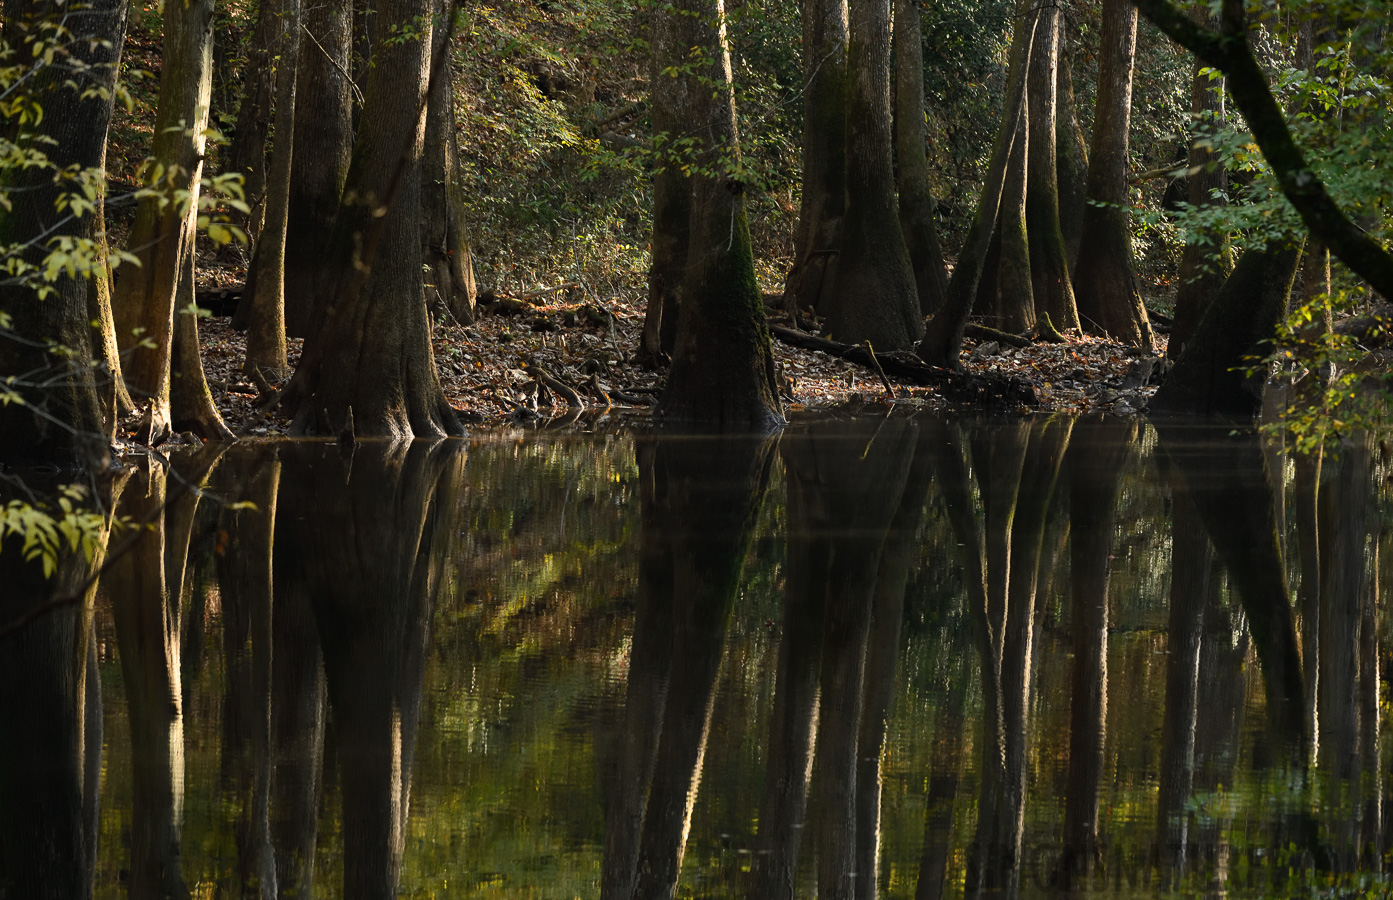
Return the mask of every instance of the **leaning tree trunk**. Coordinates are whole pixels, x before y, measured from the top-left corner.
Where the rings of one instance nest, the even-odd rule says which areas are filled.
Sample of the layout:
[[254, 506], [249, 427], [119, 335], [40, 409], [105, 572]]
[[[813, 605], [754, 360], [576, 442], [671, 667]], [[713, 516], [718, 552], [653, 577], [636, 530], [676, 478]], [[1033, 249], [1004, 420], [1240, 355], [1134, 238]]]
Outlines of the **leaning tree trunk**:
[[[1026, 109], [1025, 77], [1035, 21], [1035, 17], [1024, 17], [1025, 26], [1017, 29], [1013, 35], [1002, 122], [999, 126], [987, 175], [979, 201], [978, 209], [957, 260], [944, 305], [928, 323], [925, 335], [915, 351], [929, 364], [958, 370], [964, 329], [976, 298], [990, 244], [995, 231], [1003, 198], [1008, 164]], [[1018, 5], [1018, 14], [1023, 14], [1028, 7], [1023, 0]]]
[[698, 98], [690, 95], [689, 78], [682, 67], [691, 49], [693, 23], [687, 16], [675, 15], [661, 4], [653, 9], [653, 59], [651, 96], [652, 126], [660, 161], [653, 183], [654, 211], [650, 267], [648, 277], [648, 301], [639, 357], [652, 368], [666, 363], [675, 349], [680, 302], [680, 291], [686, 271], [692, 212], [692, 184], [683, 167], [676, 141], [689, 135], [694, 120], [687, 115]]
[[348, 79], [353, 17], [349, 0], [325, 0], [305, 6], [303, 17], [304, 32], [299, 52], [292, 161], [284, 258], [285, 327], [289, 336], [304, 337], [309, 333], [320, 261], [327, 248], [348, 170], [353, 143], [352, 116], [353, 83]]
[[[198, 198], [203, 167], [211, 85], [212, 0], [196, 0], [165, 6], [163, 58], [151, 169], [145, 186], [158, 194], [141, 200], [127, 245], [140, 264], [127, 270], [116, 284], [113, 305], [122, 352], [129, 354], [123, 371], [134, 398], [151, 403], [143, 439], [158, 443], [169, 431], [175, 418], [195, 428], [206, 439], [224, 439], [230, 436], [208, 394], [198, 353], [196, 317], [177, 303], [181, 290], [191, 299]], [[188, 399], [196, 405], [171, 411], [171, 389], [176, 341], [186, 345], [180, 356], [181, 399]], [[188, 320], [176, 323], [176, 314]]]
[[775, 381], [772, 349], [755, 272], [744, 201], [729, 54], [725, 38], [724, 0], [685, 0], [678, 13], [692, 20], [697, 41], [719, 65], [720, 90], [714, 92], [694, 81], [686, 90], [691, 102], [689, 122], [697, 123], [705, 170], [692, 176], [692, 214], [677, 338], [668, 382], [654, 415], [667, 423], [697, 425], [731, 431], [755, 431], [776, 428], [783, 420]]
[[258, 238], [245, 292], [238, 307], [238, 317], [244, 316], [247, 330], [244, 372], [268, 374], [277, 380], [287, 372], [285, 313], [285, 256], [288, 226], [288, 209], [294, 150], [297, 62], [300, 43], [300, 0], [281, 0], [279, 7], [283, 28], [274, 48], [276, 56], [276, 133], [264, 206], [265, 222]]
[[923, 59], [920, 4], [917, 0], [896, 0], [893, 32], [896, 80], [895, 138], [900, 225], [910, 256], [915, 276], [921, 316], [933, 315], [943, 304], [947, 288], [944, 262], [935, 221], [935, 203], [930, 189], [924, 113]]
[[1027, 218], [1027, 173], [1029, 158], [1029, 100], [1027, 96], [1013, 137], [1011, 153], [1007, 160], [1005, 178], [994, 235], [988, 250], [978, 289], [976, 311], [999, 328], [1014, 333], [1024, 333], [1033, 328], [1036, 318]]
[[[96, 203], [94, 229], [97, 258], [88, 297], [88, 317], [99, 333], [93, 335], [94, 359], [99, 361], [103, 372], [99, 379], [99, 392], [104, 422], [104, 433], [108, 441], [114, 438], [117, 420], [132, 413], [134, 408], [122, 371], [111, 301], [113, 279], [110, 263], [110, 249], [105, 211], [105, 190], [99, 192]], [[105, 171], [107, 150], [103, 147], [101, 167]]]
[[[438, 313], [446, 312], [458, 322], [468, 324], [474, 321], [476, 288], [458, 164], [451, 50], [440, 35], [431, 53], [442, 55], [438, 64], [438, 74], [432, 81], [428, 103], [422, 182], [421, 222], [424, 264], [430, 271], [425, 285], [428, 309]], [[440, 21], [446, 16], [459, 14], [452, 2], [441, 2]]]
[[845, 179], [848, 16], [846, 0], [804, 0], [802, 7], [802, 43], [805, 87], [803, 98], [804, 133], [802, 151], [803, 178], [799, 218], [794, 241], [795, 262], [786, 282], [784, 306], [796, 317], [799, 310], [815, 309], [825, 313], [830, 307], [831, 288], [835, 280], [842, 217], [845, 209]]
[[908, 350], [924, 335], [914, 271], [900, 225], [895, 189], [890, 91], [890, 0], [851, 0], [847, 64], [848, 80], [846, 115], [846, 210], [843, 222], [834, 301], [828, 313], [827, 333], [846, 343], [868, 342], [883, 351]]
[[[45, 299], [24, 283], [0, 286], [0, 313], [10, 317], [9, 326], [0, 330], [0, 379], [25, 376], [5, 385], [4, 393], [17, 393], [24, 401], [0, 403], [0, 458], [12, 466], [29, 462], [69, 467], [100, 463], [107, 453], [101, 404], [93, 369], [87, 364], [101, 335], [94, 335], [88, 310], [90, 286], [84, 277], [59, 276]], [[75, 35], [74, 59], [84, 67], [74, 74], [56, 65], [40, 68], [29, 91], [45, 112], [43, 118], [31, 126], [35, 140], [45, 154], [60, 171], [72, 166], [82, 170], [102, 167], [117, 62], [125, 31], [127, 5], [119, 0], [99, 0], [85, 14], [92, 33]], [[0, 219], [0, 246], [29, 245], [22, 255], [26, 262], [41, 266], [48, 238], [93, 239], [93, 217], [74, 217], [54, 227], [55, 202], [70, 190], [48, 170], [36, 167], [7, 171], [7, 197], [12, 206]], [[32, 57], [23, 28], [33, 22], [35, 41], [46, 42], [50, 33], [39, 28], [69, 14], [62, 4], [38, 0], [7, 6], [6, 38], [12, 47]], [[71, 355], [50, 353], [49, 345], [70, 348]], [[110, 39], [107, 43], [85, 40], [94, 34]]]
[[1252, 420], [1260, 411], [1267, 368], [1254, 362], [1266, 352], [1263, 342], [1270, 341], [1284, 315], [1301, 254], [1301, 247], [1280, 243], [1265, 249], [1247, 249], [1205, 314], [1179, 361], [1149, 406], [1155, 411], [1201, 414], [1224, 414]]
[[1059, 64], [1062, 13], [1057, 5], [1046, 5], [1039, 10], [1028, 76], [1030, 138], [1026, 219], [1029, 237], [1031, 278], [1036, 315], [1047, 315], [1057, 329], [1077, 328], [1079, 323], [1068, 263], [1068, 254], [1061, 226], [1057, 162], [1057, 83]]
[[1132, 74], [1137, 28], [1137, 9], [1127, 0], [1105, 0], [1100, 45], [1099, 84], [1087, 186], [1088, 203], [1083, 212], [1083, 237], [1074, 282], [1080, 317], [1087, 329], [1150, 351], [1153, 336], [1133, 271], [1128, 209], [1128, 130], [1130, 117]]
[[317, 284], [314, 322], [300, 364], [282, 402], [293, 413], [292, 431], [301, 434], [337, 433], [350, 421], [359, 436], [426, 437], [461, 434], [460, 422], [443, 395], [434, 361], [422, 280], [419, 224], [421, 163], [431, 44], [431, 30], [402, 41], [395, 33], [429, 19], [431, 0], [385, 0], [378, 6], [380, 36], [343, 199]]

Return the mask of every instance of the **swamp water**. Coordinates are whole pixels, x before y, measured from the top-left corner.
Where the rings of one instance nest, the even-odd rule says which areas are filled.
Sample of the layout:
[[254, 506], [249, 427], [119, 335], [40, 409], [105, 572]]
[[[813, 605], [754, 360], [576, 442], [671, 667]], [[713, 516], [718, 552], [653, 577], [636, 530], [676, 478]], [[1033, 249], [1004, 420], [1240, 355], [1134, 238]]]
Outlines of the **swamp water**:
[[[1357, 437], [1313, 460], [1249, 433], [1093, 417], [955, 418], [923, 416], [809, 418], [770, 441], [526, 433], [433, 444], [244, 444], [142, 468], [119, 485], [119, 514], [151, 526], [111, 538], [111, 562], [90, 604], [64, 607], [0, 642], [0, 898], [171, 897], [661, 897], [804, 897], [1206, 893], [1257, 896], [1388, 890], [1388, 749], [1383, 746], [1390, 572], [1388, 464], [1374, 438]], [[0, 620], [9, 621], [41, 601], [6, 590]]]

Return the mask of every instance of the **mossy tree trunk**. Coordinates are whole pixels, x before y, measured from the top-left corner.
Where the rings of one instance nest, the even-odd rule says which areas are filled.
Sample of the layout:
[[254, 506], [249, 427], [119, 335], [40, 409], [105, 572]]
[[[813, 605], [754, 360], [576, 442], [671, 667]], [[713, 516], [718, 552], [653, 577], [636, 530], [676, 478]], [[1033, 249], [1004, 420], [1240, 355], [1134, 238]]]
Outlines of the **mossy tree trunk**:
[[[1199, 414], [1220, 414], [1251, 419], [1260, 412], [1267, 369], [1255, 362], [1267, 352], [1261, 343], [1271, 339], [1285, 314], [1301, 252], [1301, 247], [1280, 243], [1266, 248], [1246, 250], [1208, 309], [1179, 360], [1149, 406], [1154, 411]], [[1256, 374], [1249, 373], [1256, 366]]]
[[682, 286], [686, 273], [692, 215], [692, 183], [683, 166], [685, 150], [678, 142], [688, 136], [695, 120], [691, 115], [698, 98], [691, 93], [691, 78], [684, 72], [693, 41], [693, 23], [687, 16], [675, 14], [663, 4], [653, 5], [653, 32], [651, 106], [652, 127], [660, 165], [653, 182], [654, 204], [651, 255], [648, 279], [648, 300], [639, 358], [651, 368], [668, 363], [675, 348]]
[[[104, 346], [102, 332], [94, 333], [88, 307], [95, 287], [84, 277], [59, 277], [46, 299], [25, 284], [0, 285], [0, 312], [11, 318], [9, 330], [0, 330], [0, 379], [17, 378], [3, 388], [21, 396], [24, 402], [0, 404], [0, 458], [10, 465], [55, 464], [67, 468], [102, 464], [109, 446], [95, 371], [89, 366], [94, 346]], [[44, 118], [30, 126], [39, 148], [61, 171], [71, 166], [81, 170], [103, 167], [117, 63], [125, 32], [127, 4], [121, 0], [95, 2], [81, 20], [93, 30], [75, 35], [72, 54], [85, 68], [74, 74], [59, 66], [41, 67], [29, 89], [44, 111]], [[95, 216], [73, 217], [54, 227], [55, 205], [62, 195], [79, 190], [43, 168], [10, 168], [4, 188], [12, 207], [0, 219], [0, 244], [25, 245], [23, 260], [39, 266], [50, 238], [97, 238]], [[4, 29], [7, 42], [22, 56], [33, 58], [33, 42], [48, 44], [51, 24], [70, 13], [59, 3], [34, 0], [6, 4]], [[70, 348], [72, 355], [49, 353], [49, 345]], [[106, 43], [87, 40], [94, 35], [108, 39]]]
[[947, 288], [944, 262], [935, 219], [935, 204], [930, 187], [924, 114], [923, 56], [920, 0], [896, 0], [893, 29], [896, 86], [895, 97], [895, 131], [896, 167], [900, 223], [913, 266], [921, 316], [933, 315], [943, 304]]
[[891, 0], [854, 0], [850, 3], [846, 110], [846, 210], [842, 224], [840, 252], [831, 308], [827, 312], [827, 333], [837, 340], [853, 344], [867, 342], [881, 351], [908, 350], [924, 335], [914, 271], [900, 225], [895, 186], [890, 88]]
[[1057, 158], [1057, 132], [1058, 128], [1057, 85], [1062, 27], [1062, 12], [1056, 4], [1044, 4], [1037, 12], [1039, 19], [1033, 39], [1028, 79], [1030, 130], [1026, 219], [1029, 242], [1031, 280], [1036, 315], [1047, 314], [1057, 329], [1067, 329], [1080, 327], [1068, 262], [1068, 253], [1061, 226]]
[[1036, 315], [1027, 220], [1027, 172], [1029, 156], [1029, 99], [1027, 95], [1012, 141], [1011, 153], [1006, 162], [1005, 180], [994, 233], [988, 249], [977, 293], [976, 312], [1000, 329], [1014, 333], [1025, 333], [1034, 326]]
[[802, 0], [802, 45], [805, 88], [803, 98], [802, 186], [799, 218], [794, 241], [795, 261], [785, 284], [785, 307], [792, 313], [811, 309], [826, 313], [836, 276], [842, 218], [846, 201], [846, 145], [847, 47], [849, 35], [847, 0]]
[[[420, 27], [435, 7], [429, 0], [383, 0], [378, 7], [378, 41], [344, 194], [317, 281], [314, 319], [299, 366], [282, 400], [293, 416], [292, 430], [301, 434], [338, 434], [351, 416], [358, 436], [433, 437], [460, 434], [463, 429], [443, 393], [435, 366], [423, 286], [420, 229], [420, 183], [432, 30]], [[412, 32], [405, 40], [393, 33], [404, 28]]]
[[[126, 356], [123, 372], [135, 400], [150, 403], [148, 441], [159, 442], [175, 423], [194, 428], [207, 440], [231, 437], [210, 399], [198, 352], [196, 317], [189, 308], [193, 293], [194, 249], [199, 191], [204, 165], [211, 84], [213, 0], [166, 5], [163, 20], [163, 56], [152, 160], [146, 175], [146, 186], [162, 194], [141, 199], [127, 245], [141, 264], [129, 268], [116, 283], [113, 301], [119, 343]], [[171, 410], [171, 381], [180, 378], [180, 408]]]
[[353, 15], [349, 0], [325, 0], [308, 4], [303, 11], [303, 34], [299, 49], [295, 117], [284, 268], [285, 328], [289, 336], [305, 337], [309, 332], [321, 256], [326, 250], [348, 170], [353, 146], [352, 113], [353, 88], [349, 78]]
[[275, 137], [264, 203], [264, 226], [258, 237], [245, 291], [236, 311], [247, 327], [245, 373], [261, 372], [276, 380], [287, 374], [285, 314], [285, 256], [288, 228], [290, 185], [293, 166], [298, 53], [300, 46], [300, 0], [279, 0], [278, 13], [282, 20], [282, 29], [273, 48], [276, 65]]
[[[1035, 17], [1023, 16], [1024, 27], [1015, 30], [1012, 39], [1002, 121], [999, 125], [988, 170], [976, 212], [950, 280], [945, 304], [928, 322], [924, 338], [915, 350], [928, 364], [958, 370], [964, 329], [978, 294], [989, 249], [996, 229], [1005, 191], [1008, 165], [1026, 109], [1025, 77], [1029, 62], [1028, 50], [1032, 42]], [[1028, 8], [1026, 0], [1019, 0], [1017, 12], [1022, 17]]]
[[682, 16], [691, 22], [693, 46], [704, 48], [707, 58], [717, 61], [716, 90], [698, 84], [696, 75], [687, 89], [691, 124], [696, 122], [701, 164], [693, 176], [689, 242], [676, 341], [668, 381], [654, 415], [662, 422], [731, 431], [762, 431], [778, 427], [783, 422], [774, 373], [774, 361], [759, 287], [755, 275], [751, 243], [746, 216], [729, 53], [725, 40], [724, 0], [686, 0], [664, 16]]
[[447, 16], [460, 14], [452, 2], [439, 0], [436, 20], [441, 23], [432, 54], [442, 54], [429, 94], [423, 162], [421, 220], [424, 265], [429, 269], [425, 286], [428, 309], [438, 314], [447, 313], [460, 323], [471, 324], [475, 317], [476, 287], [458, 163], [457, 132], [453, 89], [454, 81], [451, 48], [445, 46], [444, 25]]
[[1099, 62], [1099, 84], [1087, 185], [1088, 204], [1083, 211], [1083, 235], [1074, 282], [1080, 317], [1086, 329], [1150, 351], [1154, 339], [1133, 271], [1128, 207], [1128, 143], [1137, 24], [1136, 7], [1126, 0], [1104, 0]]

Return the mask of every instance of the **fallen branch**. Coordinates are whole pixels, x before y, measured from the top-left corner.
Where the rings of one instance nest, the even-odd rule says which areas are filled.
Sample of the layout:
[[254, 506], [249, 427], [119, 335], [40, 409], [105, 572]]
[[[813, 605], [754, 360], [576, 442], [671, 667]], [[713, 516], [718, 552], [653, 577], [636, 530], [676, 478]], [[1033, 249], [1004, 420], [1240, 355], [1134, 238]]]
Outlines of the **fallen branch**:
[[1016, 348], [1022, 348], [1030, 346], [1033, 342], [1030, 337], [1011, 333], [979, 324], [969, 323], [964, 330], [964, 335], [978, 340], [990, 340]]
[[871, 366], [877, 373], [891, 400], [896, 399], [896, 394], [893, 387], [886, 374], [884, 369], [876, 356], [871, 342], [868, 339], [863, 345], [870, 359]]
[[[1023, 379], [992, 373], [974, 374], [957, 372], [926, 364], [911, 352], [879, 354], [875, 359], [882, 364], [884, 372], [918, 385], [938, 387], [942, 396], [955, 402], [971, 404], [990, 404], [994, 402], [1035, 406], [1038, 402], [1034, 387]], [[873, 368], [872, 356], [864, 346], [843, 344], [782, 326], [770, 324], [769, 328], [772, 336], [784, 343], [801, 349], [818, 351], [855, 363]]]
[[523, 366], [523, 371], [532, 376], [542, 384], [563, 398], [570, 407], [582, 408], [586, 405], [575, 389], [563, 380], [549, 372], [540, 365], [529, 364]]

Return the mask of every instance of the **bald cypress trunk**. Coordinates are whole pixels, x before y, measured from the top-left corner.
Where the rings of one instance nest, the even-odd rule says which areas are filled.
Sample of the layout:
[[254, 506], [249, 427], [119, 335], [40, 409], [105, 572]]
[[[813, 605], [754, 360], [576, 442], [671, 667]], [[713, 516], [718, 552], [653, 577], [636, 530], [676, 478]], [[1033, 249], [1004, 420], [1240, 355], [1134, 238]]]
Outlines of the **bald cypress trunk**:
[[[196, 318], [189, 312], [179, 312], [180, 291], [187, 299], [192, 297], [193, 260], [199, 190], [203, 170], [211, 86], [212, 0], [195, 0], [187, 4], [168, 4], [164, 10], [163, 57], [152, 161], [145, 185], [164, 196], [149, 196], [141, 200], [127, 245], [141, 264], [124, 271], [114, 290], [113, 307], [121, 350], [127, 355], [123, 372], [136, 402], [150, 402], [148, 441], [157, 442], [170, 431], [173, 418], [198, 429], [206, 439], [230, 437], [208, 395], [198, 354]], [[181, 409], [171, 412], [171, 383], [175, 375], [175, 342], [186, 345], [178, 369]]]
[[[1221, 254], [1227, 237], [1219, 228], [1211, 228], [1191, 237], [1183, 249], [1177, 279], [1174, 320], [1168, 346], [1168, 357], [1178, 359], [1225, 280], [1227, 267]], [[1188, 202], [1195, 207], [1223, 205], [1227, 202], [1220, 195], [1227, 187], [1227, 174], [1206, 142], [1197, 139], [1191, 142], [1188, 159]], [[1197, 122], [1220, 124], [1225, 118], [1223, 78], [1211, 82], [1207, 73], [1201, 74], [1202, 65], [1197, 61], [1194, 66], [1191, 87], [1191, 109]]]
[[832, 305], [828, 312], [827, 333], [841, 342], [856, 343], [867, 341], [882, 351], [907, 350], [924, 335], [914, 272], [900, 225], [894, 180], [890, 93], [890, 0], [852, 0], [849, 7], [848, 80], [846, 139], [846, 210], [842, 225], [840, 255]]
[[692, 212], [692, 183], [680, 164], [680, 152], [675, 142], [688, 135], [694, 121], [688, 116], [698, 99], [690, 94], [690, 78], [681, 70], [693, 42], [693, 22], [686, 16], [674, 15], [662, 5], [653, 7], [652, 125], [659, 155], [659, 168], [653, 183], [654, 202], [652, 242], [648, 283], [648, 299], [640, 356], [649, 367], [667, 363], [675, 349], [681, 287], [686, 274]]
[[274, 79], [273, 48], [279, 41], [284, 30], [279, 13], [279, 5], [273, 0], [260, 0], [257, 7], [257, 19], [251, 35], [243, 78], [242, 98], [237, 110], [235, 126], [227, 153], [225, 170], [242, 174], [246, 200], [252, 209], [242, 221], [250, 238], [254, 239], [259, 235], [265, 215], [264, 198], [268, 178], [267, 149], [275, 90]]
[[[49, 297], [40, 299], [32, 287], [22, 283], [0, 286], [0, 311], [11, 318], [9, 330], [0, 330], [0, 379], [25, 376], [4, 388], [24, 397], [24, 403], [0, 404], [0, 459], [11, 465], [42, 463], [71, 467], [101, 462], [108, 450], [95, 372], [87, 363], [94, 358], [93, 345], [103, 345], [103, 332], [94, 333], [88, 302], [95, 287], [80, 275], [58, 278]], [[87, 36], [79, 32], [73, 50], [74, 58], [90, 67], [74, 74], [59, 66], [43, 67], [30, 84], [31, 97], [45, 110], [43, 118], [31, 126], [34, 141], [54, 140], [37, 146], [60, 170], [72, 166], [82, 170], [103, 167], [107, 129], [112, 110], [111, 90], [125, 30], [127, 7], [121, 0], [95, 2], [83, 21], [93, 29]], [[0, 217], [0, 243], [29, 245], [23, 252], [23, 261], [40, 266], [48, 238], [97, 238], [95, 216], [74, 217], [51, 230], [56, 200], [73, 189], [54, 178], [53, 171], [37, 167], [8, 170], [5, 185], [12, 208]], [[52, 34], [45, 29], [67, 13], [66, 7], [42, 0], [5, 4], [5, 39], [15, 51], [32, 57], [31, 41], [46, 42]], [[71, 356], [49, 353], [49, 343], [72, 350]], [[96, 35], [110, 39], [108, 44], [84, 39]]]
[[[432, 36], [418, 24], [430, 20], [431, 0], [383, 0], [378, 9], [380, 37], [368, 79], [365, 102], [344, 195], [318, 279], [315, 318], [299, 367], [284, 395], [283, 405], [293, 413], [293, 431], [303, 434], [339, 433], [351, 416], [358, 436], [427, 437], [459, 434], [462, 428], [443, 394], [434, 362], [424, 295], [419, 224], [421, 163]], [[393, 33], [409, 26], [414, 34], [404, 40]]]
[[802, 0], [802, 40], [805, 87], [803, 98], [804, 130], [802, 152], [803, 175], [800, 212], [794, 242], [795, 262], [785, 285], [785, 307], [791, 312], [815, 309], [825, 314], [830, 307], [831, 290], [836, 279], [841, 223], [846, 201], [846, 124], [848, 16], [847, 0]]
[[1062, 34], [1056, 90], [1056, 97], [1058, 121], [1056, 131], [1056, 157], [1060, 223], [1066, 248], [1070, 271], [1074, 271], [1078, 261], [1082, 238], [1083, 220], [1086, 198], [1086, 183], [1089, 166], [1088, 149], [1079, 124], [1074, 95], [1072, 69], [1066, 31]]
[[942, 306], [947, 288], [944, 262], [935, 221], [935, 203], [930, 189], [924, 114], [923, 58], [920, 4], [917, 0], [896, 0], [893, 31], [896, 82], [895, 139], [900, 223], [914, 270], [921, 316], [932, 315]]
[[680, 13], [690, 20], [695, 46], [702, 47], [719, 68], [704, 77], [716, 79], [718, 90], [692, 83], [686, 90], [704, 165], [693, 177], [689, 241], [676, 340], [668, 382], [654, 414], [662, 421], [736, 431], [767, 430], [783, 423], [774, 375], [772, 350], [754, 265], [744, 200], [729, 53], [726, 45], [723, 0], [685, 0]]
[[300, 46], [300, 0], [280, 0], [279, 8], [283, 29], [274, 47], [276, 58], [276, 134], [264, 205], [265, 223], [256, 243], [256, 255], [248, 275], [247, 289], [238, 306], [238, 314], [244, 314], [247, 328], [245, 374], [260, 370], [278, 379], [287, 372], [285, 313], [285, 256], [288, 228], [290, 181], [292, 175], [298, 50]]
[[1074, 282], [1080, 317], [1088, 330], [1149, 350], [1153, 341], [1150, 326], [1133, 272], [1128, 206], [1128, 132], [1131, 104], [1132, 69], [1136, 43], [1137, 11], [1127, 0], [1108, 0], [1104, 4], [1100, 52], [1099, 85], [1087, 186], [1088, 204], [1083, 211], [1083, 237]]
[[1061, 227], [1057, 159], [1057, 84], [1062, 26], [1062, 13], [1057, 5], [1044, 5], [1038, 12], [1039, 20], [1035, 33], [1028, 81], [1030, 137], [1026, 218], [1028, 235], [1032, 289], [1036, 315], [1047, 314], [1057, 329], [1077, 328], [1079, 323], [1068, 263], [1068, 253]]
[[304, 32], [299, 49], [293, 146], [288, 203], [288, 220], [284, 258], [285, 329], [289, 336], [305, 337], [309, 332], [317, 278], [322, 255], [327, 247], [348, 170], [353, 144], [352, 117], [352, 90], [348, 74], [351, 65], [352, 11], [349, 0], [325, 0], [308, 4], [303, 11]]

